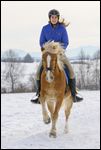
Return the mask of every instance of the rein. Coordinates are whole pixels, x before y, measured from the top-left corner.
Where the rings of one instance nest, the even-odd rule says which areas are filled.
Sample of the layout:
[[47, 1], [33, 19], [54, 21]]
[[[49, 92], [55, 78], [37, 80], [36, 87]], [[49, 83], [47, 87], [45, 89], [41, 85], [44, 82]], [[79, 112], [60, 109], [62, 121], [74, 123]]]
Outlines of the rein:
[[46, 70], [47, 71], [52, 71], [52, 68], [51, 67], [47, 67]]

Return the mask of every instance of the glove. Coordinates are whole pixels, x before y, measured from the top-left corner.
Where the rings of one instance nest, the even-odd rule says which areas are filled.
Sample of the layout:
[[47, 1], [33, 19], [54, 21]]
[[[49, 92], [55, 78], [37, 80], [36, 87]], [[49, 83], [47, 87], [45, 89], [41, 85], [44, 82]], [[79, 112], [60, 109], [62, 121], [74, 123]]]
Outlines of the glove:
[[41, 49], [41, 51], [44, 51], [45, 50], [42, 46]]

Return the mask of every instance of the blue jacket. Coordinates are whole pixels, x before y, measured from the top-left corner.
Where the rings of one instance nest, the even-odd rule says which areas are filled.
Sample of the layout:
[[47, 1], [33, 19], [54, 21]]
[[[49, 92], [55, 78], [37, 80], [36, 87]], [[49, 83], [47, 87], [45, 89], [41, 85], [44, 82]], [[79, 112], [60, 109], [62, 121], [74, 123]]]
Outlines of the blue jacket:
[[49, 41], [53, 41], [54, 39], [54, 42], [59, 42], [63, 45], [64, 49], [66, 49], [69, 43], [68, 35], [66, 30], [64, 26], [62, 24], [58, 23], [56, 27], [53, 28], [51, 24], [50, 23], [48, 24], [44, 26], [43, 26], [40, 37], [40, 45], [42, 48], [43, 44], [44, 44]]

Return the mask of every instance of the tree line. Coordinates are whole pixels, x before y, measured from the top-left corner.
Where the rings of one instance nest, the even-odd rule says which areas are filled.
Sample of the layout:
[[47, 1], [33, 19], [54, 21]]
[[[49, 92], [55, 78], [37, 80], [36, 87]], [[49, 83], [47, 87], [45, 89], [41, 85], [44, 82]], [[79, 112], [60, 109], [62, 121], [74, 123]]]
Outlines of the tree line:
[[[36, 91], [35, 80], [35, 76], [34, 74], [30, 74], [27, 83], [21, 83], [21, 78], [25, 76], [24, 71], [26, 69], [24, 64], [22, 63], [16, 62], [16, 56], [14, 52], [10, 50], [7, 56], [9, 60], [8, 62], [5, 62], [5, 68], [3, 72], [2, 73], [1, 77], [1, 81], [5, 81], [6, 83], [6, 85], [5, 86], [1, 86], [1, 91], [2, 93], [11, 92], [13, 93], [18, 92], [34, 92]], [[86, 56], [83, 50], [81, 50], [81, 51], [78, 57], [79, 57], [79, 61], [78, 62], [74, 62], [72, 63], [74, 70], [76, 78], [76, 83], [78, 88], [81, 89], [98, 90], [100, 89], [100, 53], [99, 49], [98, 52], [97, 50], [93, 57], [93, 61], [90, 57], [91, 56]], [[28, 61], [30, 57], [27, 55], [25, 58], [26, 61]], [[10, 89], [8, 88], [6, 87], [10, 87]], [[1, 83], [2, 85], [2, 82]]]
[[[86, 56], [83, 49], [82, 51], [81, 49], [81, 51], [79, 55], [79, 62], [77, 72], [75, 71], [76, 76], [77, 84], [78, 88], [81, 89], [99, 90], [100, 88], [100, 50], [96, 51], [94, 54], [93, 59], [90, 58], [90, 56]], [[76, 65], [74, 68], [74, 70], [76, 69]]]
[[25, 63], [31, 63], [36, 61], [39, 62], [39, 59], [35, 60], [37, 59], [34, 58], [28, 53], [23, 57], [22, 58], [17, 56], [17, 54], [15, 54], [15, 52], [11, 49], [7, 51], [4, 58], [1, 58], [1, 62], [15, 62], [22, 63], [20, 62]]

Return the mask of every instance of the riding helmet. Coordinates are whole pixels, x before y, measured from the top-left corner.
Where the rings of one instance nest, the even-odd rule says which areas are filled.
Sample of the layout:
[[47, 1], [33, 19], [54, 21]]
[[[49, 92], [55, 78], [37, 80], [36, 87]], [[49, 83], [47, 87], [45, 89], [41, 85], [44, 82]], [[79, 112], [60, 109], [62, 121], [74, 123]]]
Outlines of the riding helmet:
[[49, 19], [52, 15], [55, 15], [59, 17], [60, 15], [59, 11], [55, 9], [53, 9], [49, 11], [48, 15]]

